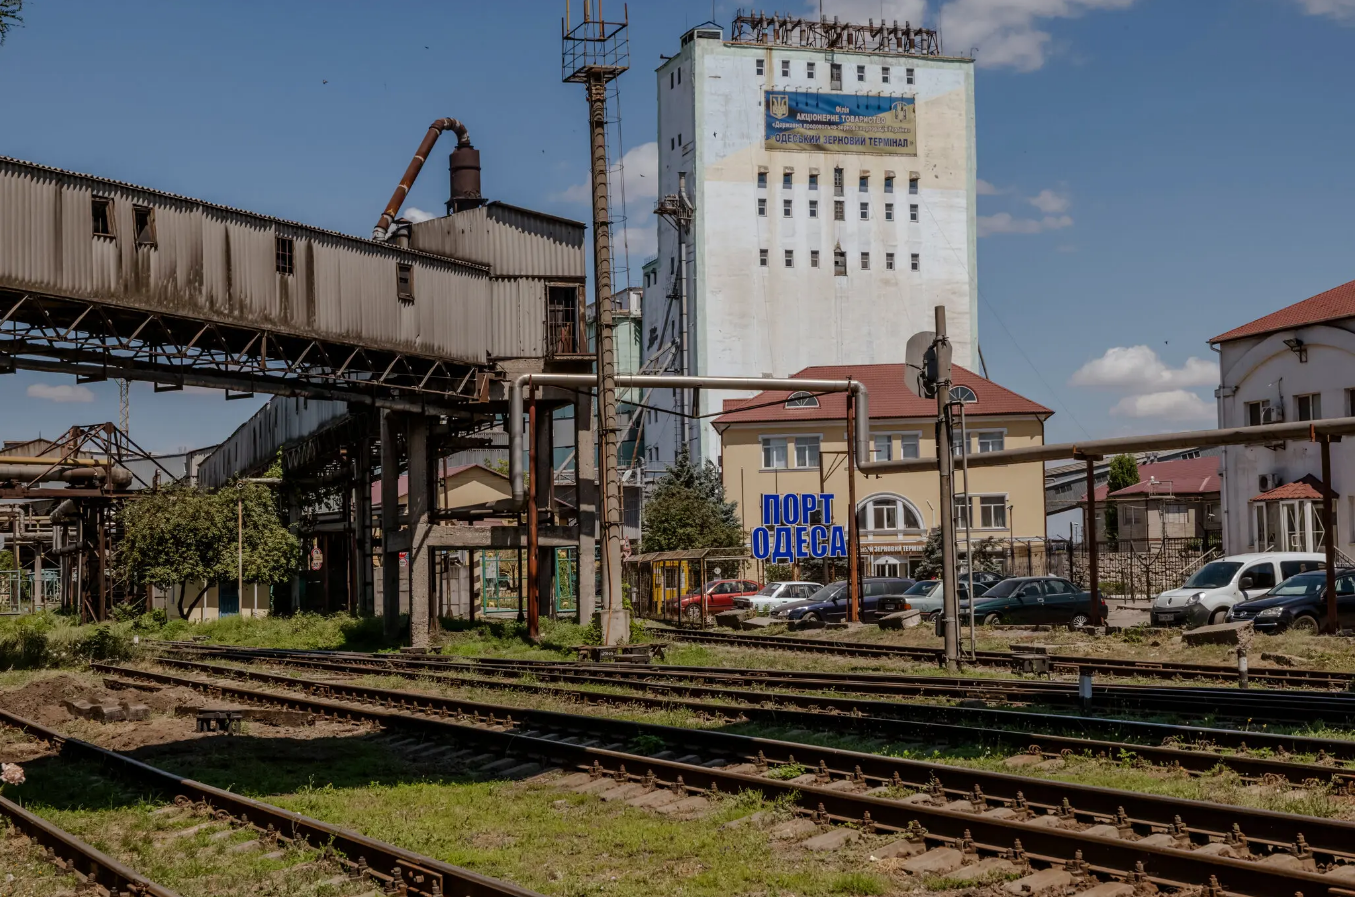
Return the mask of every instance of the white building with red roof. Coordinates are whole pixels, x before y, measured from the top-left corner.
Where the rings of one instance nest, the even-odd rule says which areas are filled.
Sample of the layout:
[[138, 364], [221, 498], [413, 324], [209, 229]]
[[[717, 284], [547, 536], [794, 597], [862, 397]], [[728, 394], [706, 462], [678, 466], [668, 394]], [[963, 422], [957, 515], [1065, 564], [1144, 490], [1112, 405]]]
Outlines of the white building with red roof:
[[[761, 498], [764, 494], [813, 493], [832, 495], [831, 518], [841, 522], [849, 511], [846, 453], [846, 397], [839, 393], [817, 395], [809, 392], [766, 391], [746, 399], [727, 400], [714, 426], [721, 439], [721, 465], [727, 497], [737, 502], [743, 525], [750, 532], [760, 525]], [[856, 474], [856, 504], [866, 576], [908, 576], [920, 555], [930, 529], [938, 526], [946, 505], [939, 493], [938, 475], [934, 472]], [[993, 538], [1014, 559], [1016, 570], [1042, 570], [1045, 531], [1044, 470], [1039, 462], [969, 471], [967, 493], [962, 476], [957, 471], [955, 515], [958, 522], [968, 517], [974, 543]], [[916, 397], [905, 388], [903, 364], [879, 365], [808, 367], [792, 376], [801, 379], [860, 379], [869, 391], [873, 458], [880, 459], [936, 457], [935, 401]], [[1044, 444], [1044, 423], [1053, 411], [957, 365], [952, 395], [958, 398], [966, 391], [965, 432], [971, 454]], [[958, 534], [964, 552], [964, 530]]]
[[[1355, 413], [1355, 280], [1218, 335], [1209, 341], [1220, 354], [1221, 384], [1216, 392], [1220, 428], [1228, 428], [1349, 416]], [[1319, 444], [1308, 440], [1226, 447], [1223, 454], [1222, 512], [1225, 549], [1232, 553], [1269, 550], [1314, 551], [1325, 544], [1320, 512], [1323, 484]], [[1333, 444], [1331, 458], [1338, 550], [1349, 552], [1355, 529], [1347, 522], [1355, 518], [1355, 441]]]

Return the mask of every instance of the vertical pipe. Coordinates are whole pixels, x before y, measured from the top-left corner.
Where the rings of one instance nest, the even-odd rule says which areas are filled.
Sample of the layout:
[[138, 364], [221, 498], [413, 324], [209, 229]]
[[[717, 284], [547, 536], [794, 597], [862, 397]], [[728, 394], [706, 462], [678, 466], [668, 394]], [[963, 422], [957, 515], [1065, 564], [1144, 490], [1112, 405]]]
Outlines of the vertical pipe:
[[590, 119], [592, 195], [597, 322], [597, 365], [600, 420], [600, 503], [603, 543], [604, 610], [602, 624], [603, 644], [612, 645], [627, 641], [629, 626], [623, 602], [621, 560], [621, 496], [619, 483], [617, 448], [618, 429], [613, 314], [612, 250], [610, 241], [609, 194], [606, 136], [606, 84], [604, 72], [592, 71], [587, 84]]
[[848, 484], [849, 570], [848, 579], [849, 595], [847, 619], [851, 622], [859, 622], [861, 618], [860, 611], [860, 555], [858, 518], [856, 504], [856, 454], [855, 409], [856, 395], [854, 390], [848, 390], [846, 394], [847, 414], [847, 466]]
[[428, 418], [420, 414], [409, 415], [407, 427], [408, 483], [408, 518], [410, 535], [407, 561], [410, 601], [410, 645], [415, 648], [429, 647], [430, 627], [436, 609], [429, 598], [432, 581], [431, 549], [429, 545], [431, 510], [431, 476], [428, 434]]
[[953, 481], [954, 471], [951, 434], [950, 401], [951, 356], [946, 327], [945, 306], [937, 305], [934, 310], [935, 320], [937, 367], [936, 397], [938, 417], [937, 430], [937, 446], [941, 512], [943, 567], [942, 571], [944, 636], [944, 658], [947, 671], [957, 671], [959, 664], [958, 592], [956, 578], [954, 499]]
[[963, 403], [961, 403], [961, 441], [963, 486], [965, 501], [965, 530], [968, 579], [967, 590], [969, 608], [968, 621], [970, 632], [970, 659], [976, 659], [975, 607], [976, 603], [974, 591], [973, 571], [974, 561], [972, 534], [972, 515], [973, 509], [968, 478], [968, 443], [966, 415]]
[[597, 605], [595, 556], [597, 529], [597, 465], [594, 431], [595, 412], [593, 398], [589, 389], [580, 389], [575, 396], [575, 451], [578, 546], [578, 587], [577, 596], [579, 625], [588, 625], [593, 618]]
[[1326, 585], [1326, 604], [1327, 616], [1325, 628], [1328, 633], [1335, 633], [1338, 629], [1337, 601], [1335, 571], [1336, 563], [1335, 555], [1336, 535], [1333, 525], [1331, 453], [1331, 436], [1322, 436], [1320, 440], [1322, 479], [1322, 497], [1321, 508], [1324, 536]]
[[[678, 245], [678, 264], [677, 273], [679, 285], [679, 343], [678, 350], [680, 374], [685, 376], [690, 374], [690, 353], [687, 272], [687, 229], [684, 217], [680, 214], [677, 221]], [[686, 390], [678, 390], [676, 394], [683, 447], [690, 452], [692, 422], [689, 410]], [[685, 172], [679, 172], [679, 206], [681, 210], [685, 205], [686, 183]]]
[[529, 454], [528, 468], [532, 473], [533, 481], [528, 489], [527, 582], [526, 619], [529, 639], [536, 641], [539, 637], [538, 575], [539, 571], [538, 512], [537, 495], [539, 487], [539, 472], [537, 468], [537, 414], [535, 385], [529, 385], [527, 399]]
[[1091, 625], [1098, 626], [1105, 622], [1100, 619], [1099, 579], [1097, 544], [1097, 527], [1096, 522], [1097, 510], [1095, 494], [1095, 459], [1089, 456], [1086, 461], [1087, 513], [1084, 529], [1088, 547], [1089, 588], [1091, 607], [1089, 618]]
[[399, 468], [395, 413], [387, 410], [382, 414], [380, 425], [383, 567], [382, 611], [385, 637], [388, 642], [394, 642], [399, 638], [400, 592], [399, 552], [391, 549], [399, 529], [398, 482]]

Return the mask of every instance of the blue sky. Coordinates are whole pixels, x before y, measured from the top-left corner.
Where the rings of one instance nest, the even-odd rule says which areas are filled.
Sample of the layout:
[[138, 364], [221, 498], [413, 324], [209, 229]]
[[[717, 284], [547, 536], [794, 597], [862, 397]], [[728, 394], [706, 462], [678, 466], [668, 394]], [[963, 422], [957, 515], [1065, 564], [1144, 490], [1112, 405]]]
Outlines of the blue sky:
[[[992, 377], [1054, 409], [1050, 440], [1208, 426], [1212, 419], [1210, 335], [1355, 277], [1351, 251], [1355, 177], [1347, 159], [1355, 138], [1348, 86], [1355, 82], [1355, 0], [871, 0], [824, 0], [828, 15], [940, 22], [947, 51], [977, 49], [980, 198], [980, 341]], [[127, 3], [27, 0], [25, 22], [0, 49], [0, 84], [6, 85], [0, 154], [125, 180], [361, 235], [367, 235], [430, 120], [449, 114], [464, 120], [483, 155], [485, 193], [494, 198], [585, 219], [586, 127], [582, 89], [559, 83], [559, 30], [564, 2], [367, 4], [336, 2]], [[631, 2], [631, 71], [620, 83], [632, 271], [653, 242], [652, 190], [641, 175], [653, 163], [655, 68], [685, 29], [711, 17], [710, 2]], [[114, 385], [76, 387], [71, 378], [23, 373], [0, 380], [0, 436], [13, 439], [118, 417]], [[223, 438], [258, 405], [205, 392], [153, 395], [149, 386], [132, 386], [132, 436], [154, 451], [204, 445]], [[446, 197], [449, 142], [437, 151], [406, 205], [437, 213]], [[717, 1], [714, 19], [727, 27], [734, 7]]]

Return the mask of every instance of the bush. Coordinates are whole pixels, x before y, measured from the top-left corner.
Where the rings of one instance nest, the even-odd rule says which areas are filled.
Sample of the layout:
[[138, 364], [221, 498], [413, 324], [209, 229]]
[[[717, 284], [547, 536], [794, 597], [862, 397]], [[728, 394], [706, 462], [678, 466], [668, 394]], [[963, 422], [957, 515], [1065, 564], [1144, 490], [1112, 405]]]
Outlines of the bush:
[[79, 624], [69, 618], [49, 612], [43, 612], [0, 621], [0, 666], [6, 669], [52, 667], [83, 664], [89, 661], [120, 661], [129, 659], [135, 655], [132, 625], [127, 623]]

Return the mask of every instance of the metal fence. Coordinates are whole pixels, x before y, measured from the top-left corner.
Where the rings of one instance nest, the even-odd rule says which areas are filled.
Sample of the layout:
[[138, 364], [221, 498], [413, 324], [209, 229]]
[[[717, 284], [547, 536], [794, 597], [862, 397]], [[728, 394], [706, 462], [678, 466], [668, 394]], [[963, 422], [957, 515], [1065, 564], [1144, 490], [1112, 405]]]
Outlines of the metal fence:
[[22, 614], [35, 612], [50, 607], [58, 607], [60, 603], [59, 574], [56, 569], [42, 570], [39, 578], [31, 571], [12, 570], [0, 571], [0, 614]]
[[[1201, 538], [1169, 538], [1156, 541], [1134, 540], [1098, 541], [1097, 546], [1098, 576], [1102, 596], [1132, 599], [1149, 599], [1166, 590], [1177, 588], [1200, 566], [1222, 555], [1221, 535], [1211, 534]], [[1045, 553], [1045, 574], [1066, 577], [1084, 590], [1089, 584], [1089, 557], [1086, 543], [1067, 540], [1049, 540]]]

